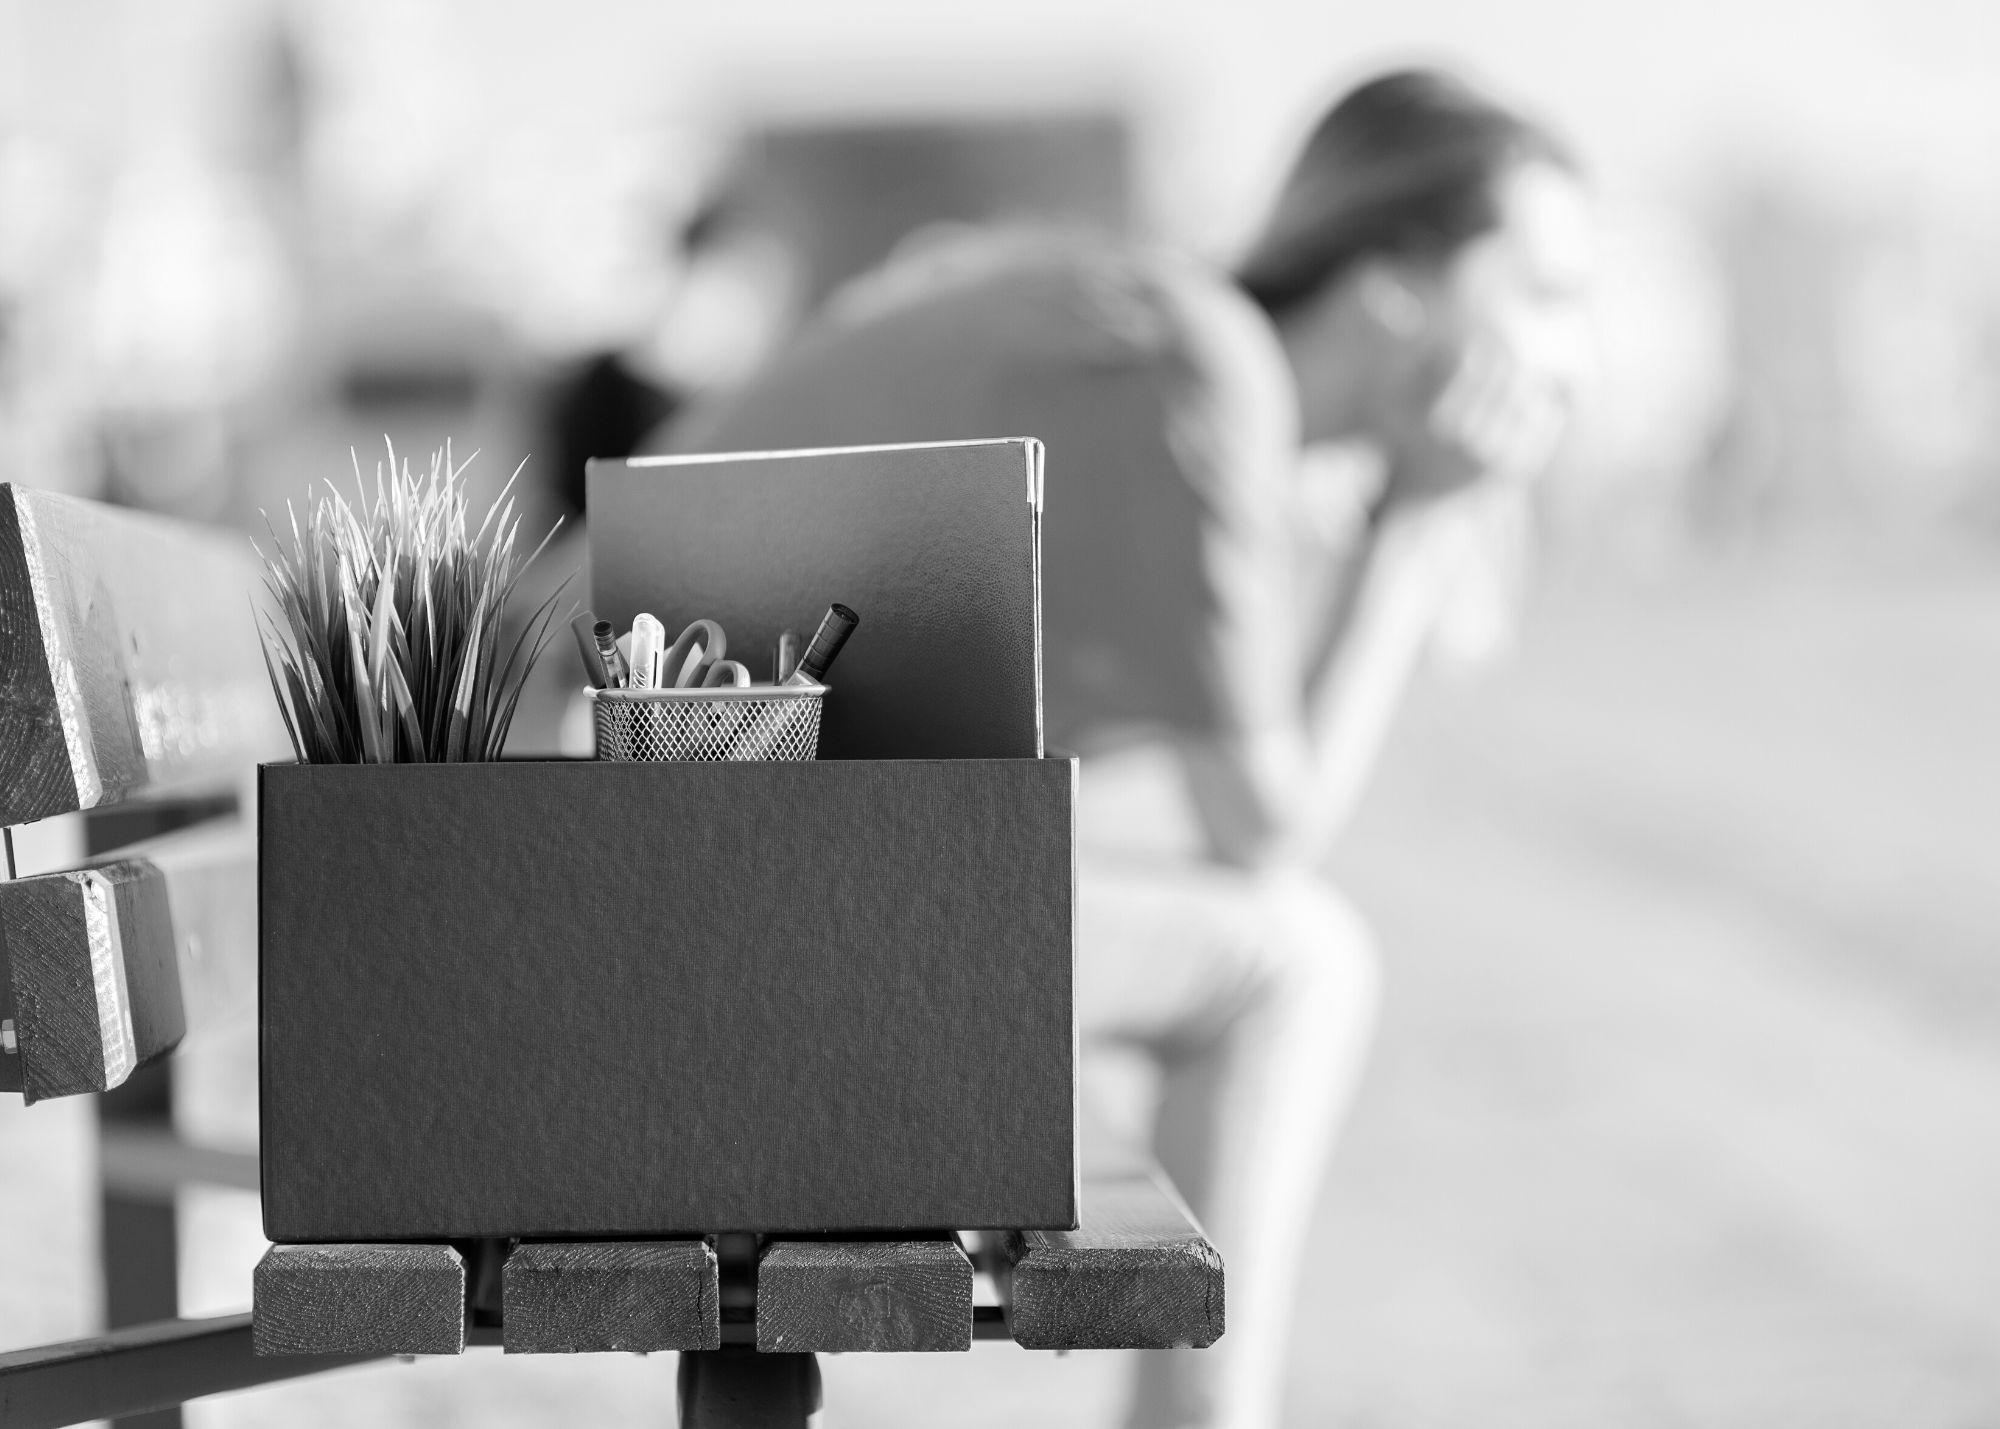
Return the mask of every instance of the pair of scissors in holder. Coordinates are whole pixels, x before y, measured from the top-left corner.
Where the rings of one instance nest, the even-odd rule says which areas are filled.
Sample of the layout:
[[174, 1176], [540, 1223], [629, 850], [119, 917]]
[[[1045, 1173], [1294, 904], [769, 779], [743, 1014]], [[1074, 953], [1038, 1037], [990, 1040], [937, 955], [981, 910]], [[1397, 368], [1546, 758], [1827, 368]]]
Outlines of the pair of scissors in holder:
[[751, 682], [749, 671], [740, 662], [724, 658], [727, 648], [727, 636], [715, 621], [703, 617], [690, 623], [660, 659], [658, 688], [707, 688], [728, 685], [746, 688]]

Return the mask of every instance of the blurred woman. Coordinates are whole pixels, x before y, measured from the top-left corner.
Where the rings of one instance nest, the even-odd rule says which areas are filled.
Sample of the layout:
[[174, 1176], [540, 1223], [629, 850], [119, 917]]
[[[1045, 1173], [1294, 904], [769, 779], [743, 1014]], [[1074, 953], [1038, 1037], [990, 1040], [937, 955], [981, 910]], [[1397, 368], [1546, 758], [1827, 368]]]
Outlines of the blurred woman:
[[1148, 1355], [1131, 1418], [1141, 1425], [1275, 1426], [1300, 1254], [1327, 1153], [1353, 1090], [1376, 1010], [1377, 958], [1364, 926], [1322, 874], [1413, 669], [1440, 632], [1494, 626], [1490, 558], [1519, 485], [1544, 465], [1566, 421], [1583, 359], [1590, 228], [1580, 183], [1560, 148], [1540, 130], [1443, 74], [1407, 71], [1371, 80], [1340, 100], [1313, 132], [1248, 258], [1234, 278], [1179, 258], [1070, 237], [989, 237], [929, 245], [850, 290], [768, 371], [667, 435], [675, 450], [721, 450], [1036, 435], [1047, 443], [1044, 545], [1045, 714], [1051, 744], [1084, 752], [1078, 998], [1087, 1096], [1108, 1102], [1135, 1062], [1153, 1081], [1149, 1141], [1226, 1260], [1228, 1333], [1212, 1350]]

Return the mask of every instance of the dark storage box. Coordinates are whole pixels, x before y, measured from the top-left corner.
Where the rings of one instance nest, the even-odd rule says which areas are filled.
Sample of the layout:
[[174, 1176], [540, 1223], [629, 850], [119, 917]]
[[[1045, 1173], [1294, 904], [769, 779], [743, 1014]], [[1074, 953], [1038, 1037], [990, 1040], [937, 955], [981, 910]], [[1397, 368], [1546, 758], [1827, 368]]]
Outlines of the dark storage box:
[[267, 1237], [278, 1242], [984, 1227], [1073, 1227], [1076, 1218], [1072, 760], [1001, 759], [722, 764], [548, 762], [375, 766], [267, 766], [261, 771], [260, 906], [263, 1208]]

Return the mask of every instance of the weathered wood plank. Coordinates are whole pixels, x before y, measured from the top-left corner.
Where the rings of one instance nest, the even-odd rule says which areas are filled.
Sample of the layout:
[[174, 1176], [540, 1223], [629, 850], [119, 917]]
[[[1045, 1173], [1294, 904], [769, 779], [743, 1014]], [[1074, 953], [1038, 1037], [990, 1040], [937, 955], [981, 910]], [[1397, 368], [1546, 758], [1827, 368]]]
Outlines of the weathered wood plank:
[[6, 941], [23, 1096], [27, 1100], [105, 1090], [122, 1084], [140, 1064], [169, 1050], [183, 1037], [186, 1025], [163, 875], [148, 863], [126, 860], [84, 870], [0, 883], [0, 935]]
[[254, 1006], [256, 935], [256, 875], [254, 841], [248, 822], [233, 819], [178, 832], [133, 846], [134, 856], [72, 872], [45, 874], [0, 884], [0, 940], [18, 1054], [7, 1059], [7, 1079], [28, 1101], [105, 1090], [122, 1084], [137, 1067], [172, 1050], [195, 1020], [206, 1027], [249, 1016]]
[[91, 1420], [121, 1418], [174, 1406], [199, 1397], [363, 1363], [373, 1357], [340, 1355], [261, 1357], [253, 1353], [251, 1315], [243, 1314], [210, 1319], [170, 1320], [136, 1326], [92, 1338], [0, 1354], [0, 1423], [11, 1429], [49, 1429]]
[[503, 1274], [503, 1345], [507, 1353], [647, 1352], [712, 1350], [721, 1344], [717, 1257], [705, 1240], [601, 1242], [523, 1242], [509, 1256]]
[[873, 1240], [857, 1241], [775, 1240], [765, 1245], [759, 1261], [756, 1297], [756, 1343], [761, 1352], [858, 1352], [969, 1351], [973, 1318], [973, 1270], [955, 1239], [939, 1238], [908, 1241]]
[[10, 961], [4, 931], [0, 929], [0, 1093], [18, 1093], [24, 1090], [18, 1040], [17, 1012], [12, 993], [13, 982]]
[[1081, 1226], [1076, 1231], [1013, 1231], [1000, 1236], [997, 1275], [1014, 1339], [1025, 1347], [1041, 1349], [1098, 1349], [1206, 1347], [1224, 1332], [1224, 1265], [1162, 1173], [1146, 1159], [1106, 1144], [1102, 1138], [1085, 1139]]
[[[100, 1090], [121, 1080], [132, 1070], [121, 1017], [114, 1016], [111, 1052], [106, 1052], [84, 888], [75, 875], [57, 874], [0, 883], [0, 946], [4, 944], [15, 1045], [13, 1082], [30, 1104], [41, 1096]], [[108, 948], [107, 924], [101, 914], [97, 920], [100, 948]], [[116, 1007], [116, 984], [109, 991]]]
[[43, 586], [32, 515], [24, 538], [18, 504], [30, 495], [8, 484], [0, 487], [0, 791], [0, 823], [19, 823], [82, 806], [42, 630], [37, 590]]
[[119, 851], [122, 858], [142, 861], [157, 869], [163, 880], [174, 931], [174, 947], [189, 1033], [254, 1021], [257, 983], [257, 871], [255, 827], [250, 817], [229, 817], [143, 840]]
[[225, 778], [260, 759], [285, 758], [289, 748], [258, 649], [250, 599], [260, 584], [259, 564], [245, 539], [206, 528], [13, 485], [0, 485], [0, 825], [116, 802], [143, 788], [189, 786]]
[[449, 1246], [433, 1244], [274, 1245], [257, 1265], [252, 1284], [256, 1352], [260, 1355], [313, 1354], [459, 1354], [465, 1342], [465, 1266], [458, 1252]]

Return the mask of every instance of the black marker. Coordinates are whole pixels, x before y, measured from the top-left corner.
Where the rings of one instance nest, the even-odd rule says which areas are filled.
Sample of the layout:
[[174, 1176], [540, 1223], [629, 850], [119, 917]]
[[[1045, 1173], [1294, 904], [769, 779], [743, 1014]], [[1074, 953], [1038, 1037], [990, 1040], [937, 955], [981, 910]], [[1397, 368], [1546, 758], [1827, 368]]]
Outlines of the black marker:
[[849, 607], [836, 603], [831, 605], [798, 665], [784, 683], [792, 685], [823, 684], [825, 675], [859, 622], [859, 617]]

